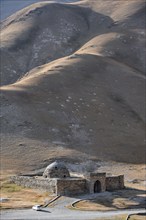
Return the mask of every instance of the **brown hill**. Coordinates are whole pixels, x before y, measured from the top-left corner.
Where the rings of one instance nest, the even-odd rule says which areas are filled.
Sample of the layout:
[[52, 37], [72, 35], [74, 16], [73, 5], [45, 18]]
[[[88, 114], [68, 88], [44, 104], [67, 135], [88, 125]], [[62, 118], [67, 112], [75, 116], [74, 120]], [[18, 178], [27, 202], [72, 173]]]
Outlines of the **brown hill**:
[[94, 0], [73, 4], [39, 3], [25, 9], [7, 19], [2, 25], [2, 46], [3, 70], [2, 79], [5, 86], [1, 87], [2, 104], [1, 109], [1, 134], [2, 154], [5, 162], [7, 158], [8, 163], [2, 163], [3, 167], [8, 169], [10, 165], [14, 169], [25, 167], [31, 169], [41, 166], [49, 159], [62, 157], [75, 160], [100, 159], [132, 163], [144, 163], [145, 135], [144, 131], [145, 125], [145, 118], [144, 105], [145, 101], [144, 50], [145, 37], [144, 33], [145, 29], [143, 21], [144, 15], [144, 1], [115, 1], [109, 0], [109, 5]]
[[[37, 3], [24, 9], [15, 14], [2, 23], [1, 40], [1, 55], [3, 59], [2, 64], [2, 85], [5, 84], [5, 85], [13, 83], [24, 75], [28, 71], [35, 67], [49, 62], [58, 58], [66, 56], [71, 54], [78, 49], [95, 34], [104, 33], [107, 27], [112, 23], [112, 19], [101, 14], [97, 13], [90, 9], [79, 6], [74, 5], [51, 3]], [[95, 23], [98, 27], [98, 30], [95, 29]]]

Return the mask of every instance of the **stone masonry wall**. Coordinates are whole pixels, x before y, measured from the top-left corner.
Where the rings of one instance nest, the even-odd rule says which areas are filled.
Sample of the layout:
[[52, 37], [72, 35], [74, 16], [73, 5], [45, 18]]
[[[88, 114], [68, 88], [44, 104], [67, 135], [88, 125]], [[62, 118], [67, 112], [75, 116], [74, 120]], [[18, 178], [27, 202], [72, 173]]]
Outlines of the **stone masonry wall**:
[[67, 179], [57, 179], [57, 195], [72, 195], [83, 194], [87, 192], [86, 185], [86, 181], [85, 179], [67, 178], [69, 179], [65, 178]]
[[106, 177], [106, 189], [107, 191], [111, 191], [121, 189], [125, 188], [124, 187], [124, 175], [122, 175], [118, 176]]
[[58, 166], [54, 167], [51, 169], [46, 168], [46, 169], [43, 174], [44, 177], [55, 178], [63, 178], [70, 177], [69, 170], [68, 172], [67, 168], [63, 167], [56, 167]]
[[26, 176], [14, 176], [10, 178], [11, 182], [16, 183], [18, 185], [19, 185], [30, 188], [35, 188], [39, 189], [52, 193], [56, 193], [56, 180], [54, 179], [44, 179]]
[[101, 192], [104, 192], [106, 189], [106, 173], [91, 173], [85, 177], [87, 181], [86, 182], [89, 194], [90, 193], [94, 193], [94, 185], [96, 181], [100, 181], [101, 185]]
[[41, 189], [42, 190], [59, 195], [74, 195], [88, 193], [94, 193], [94, 185], [98, 179], [99, 182], [100, 180], [101, 186], [101, 190], [102, 192], [106, 190], [108, 191], [112, 191], [125, 188], [124, 187], [124, 175], [107, 177], [105, 173], [96, 173], [98, 174], [91, 173], [86, 179], [76, 178], [62, 178], [52, 179], [39, 177], [21, 176], [15, 176], [11, 177], [11, 182], [25, 187]]

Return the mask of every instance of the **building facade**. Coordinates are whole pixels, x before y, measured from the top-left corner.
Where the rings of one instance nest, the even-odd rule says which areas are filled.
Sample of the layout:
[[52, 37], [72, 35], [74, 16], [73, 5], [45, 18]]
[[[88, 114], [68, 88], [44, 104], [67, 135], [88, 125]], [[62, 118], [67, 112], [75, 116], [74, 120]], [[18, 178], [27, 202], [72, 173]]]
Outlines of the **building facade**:
[[109, 191], [120, 190], [124, 188], [124, 175], [114, 176], [106, 176], [106, 173], [98, 173], [100, 172], [92, 173], [92, 172], [84, 176], [84, 178], [78, 177], [75, 178], [70, 176], [69, 170], [67, 168], [63, 163], [57, 162], [53, 162], [55, 163], [50, 164], [45, 170], [42, 176], [25, 176], [27, 175], [15, 176], [11, 177], [12, 182], [25, 187], [42, 189], [42, 190], [58, 195], [73, 195], [91, 193], [98, 193], [106, 191]]

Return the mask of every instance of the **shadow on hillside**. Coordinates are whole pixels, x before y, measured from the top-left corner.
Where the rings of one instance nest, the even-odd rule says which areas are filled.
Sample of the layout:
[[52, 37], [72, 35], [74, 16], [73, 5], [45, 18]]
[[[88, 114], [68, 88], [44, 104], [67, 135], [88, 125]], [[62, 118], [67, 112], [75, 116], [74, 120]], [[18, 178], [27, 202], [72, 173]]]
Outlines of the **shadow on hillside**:
[[[16, 37], [14, 36], [15, 40], [11, 44], [7, 44], [7, 51], [11, 56], [15, 62], [15, 66], [17, 74], [13, 74], [13, 78], [6, 72], [2, 73], [3, 85], [7, 85], [15, 82], [19, 79], [23, 77], [27, 72], [36, 67], [50, 62], [65, 56], [71, 55], [72, 54], [81, 47], [87, 42], [94, 36], [106, 33], [108, 32], [110, 27], [113, 23], [113, 19], [100, 13], [98, 13], [90, 9], [75, 5], [62, 4], [54, 3], [49, 3], [42, 6], [31, 9], [26, 13], [19, 17], [19, 21], [15, 16], [9, 25], [17, 22], [22, 21], [27, 23], [29, 18], [33, 18], [37, 25], [34, 25], [30, 28], [24, 28], [23, 33], [15, 33]], [[50, 52], [43, 54], [40, 48], [43, 43], [39, 39], [40, 47], [37, 52], [40, 59], [37, 60], [37, 62], [34, 62], [34, 44], [37, 44], [36, 40], [38, 36], [41, 36], [39, 32], [44, 33], [47, 29], [52, 31], [52, 35], [55, 40], [51, 45], [47, 43], [45, 47], [49, 49], [53, 45], [54, 49]], [[60, 38], [58, 37], [59, 22], [64, 19], [66, 19], [66, 23], [63, 28], [61, 26], [62, 35], [66, 37], [59, 43], [59, 46], [56, 46], [56, 42], [59, 42]], [[70, 37], [66, 36], [66, 28], [68, 25], [70, 27], [69, 32], [72, 31], [72, 35]], [[81, 20], [82, 22], [80, 28], [76, 27]], [[52, 23], [55, 28], [58, 24], [58, 29], [52, 28]], [[78, 18], [78, 22], [72, 19], [76, 17]], [[83, 25], [87, 26], [84, 32]], [[18, 60], [21, 55], [21, 60], [19, 64]], [[46, 37], [45, 41], [48, 41], [49, 36]], [[26, 51], [29, 51], [27, 55], [26, 56]], [[50, 19], [53, 22], [50, 24]], [[22, 52], [20, 56], [20, 49]], [[3, 24], [5, 26], [5, 20]], [[69, 25], [67, 21], [70, 21]], [[10, 62], [12, 66], [12, 62]]]
[[145, 21], [146, 17], [146, 13], [145, 15], [146, 9], [146, 5], [144, 1], [142, 6], [141, 4], [141, 8], [137, 10], [134, 14], [130, 16], [129, 16], [125, 21], [118, 23], [124, 27], [125, 25], [125, 27], [127, 26], [131, 28], [129, 29], [135, 29], [135, 25], [136, 26], [140, 29], [145, 29], [146, 25]]
[[[127, 82], [127, 72], [130, 77], [131, 72], [125, 70], [121, 71], [121, 67], [108, 61], [105, 57], [89, 55], [84, 55], [77, 55], [68, 58], [65, 62], [75, 59], [80, 59], [73, 65], [62, 65], [56, 66], [51, 69], [54, 73], [50, 74], [50, 67], [47, 73], [42, 73], [41, 76], [33, 75], [30, 81], [21, 84], [14, 85], [13, 90], [9, 89], [4, 91], [7, 97], [4, 104], [8, 110], [7, 118], [2, 118], [3, 122], [2, 129], [4, 134], [17, 134], [18, 136], [42, 142], [38, 147], [43, 148], [44, 154], [49, 154], [49, 148], [53, 146], [54, 150], [58, 150], [58, 155], [62, 152], [62, 148], [71, 150], [73, 149], [81, 153], [85, 153], [92, 156], [105, 155], [111, 159], [122, 162], [126, 162], [130, 163], [134, 162], [141, 163], [146, 162], [143, 156], [142, 133], [143, 125], [140, 120], [139, 116], [125, 101], [123, 97], [111, 103], [110, 93], [120, 93], [113, 82], [116, 78], [120, 83], [120, 92], [122, 95], [122, 90], [130, 94], [137, 81], [131, 85], [131, 77]], [[100, 28], [95, 35], [107, 33], [111, 30], [113, 21], [108, 17], [93, 12], [93, 17], [106, 19], [108, 25], [104, 29]], [[17, 146], [19, 150], [26, 151], [36, 146], [24, 145], [26, 147], [21, 146]], [[141, 99], [142, 90], [139, 93], [139, 87], [135, 93], [134, 99]], [[81, 10], [83, 17], [86, 18], [84, 10], [72, 6], [72, 10]], [[91, 101], [94, 96], [93, 94], [97, 94], [97, 99], [99, 102], [93, 104]], [[16, 117], [16, 113], [19, 108], [22, 117]], [[73, 96], [72, 103], [66, 97], [71, 94]], [[109, 111], [110, 107], [115, 109], [116, 114]], [[97, 119], [97, 127], [91, 127]], [[80, 98], [84, 98], [84, 103], [78, 102]], [[100, 109], [104, 103], [106, 110]], [[43, 142], [48, 142], [47, 146], [43, 147]], [[10, 107], [16, 105], [16, 110]], [[65, 6], [68, 10], [71, 6]], [[141, 104], [138, 109], [142, 109]], [[34, 155], [39, 153], [34, 151]], [[89, 38], [84, 40], [88, 42]], [[93, 112], [93, 118], [90, 117]], [[139, 85], [142, 87], [140, 81]], [[103, 114], [107, 115], [105, 118]], [[60, 146], [61, 150], [58, 149]], [[87, 23], [89, 22], [85, 19]]]

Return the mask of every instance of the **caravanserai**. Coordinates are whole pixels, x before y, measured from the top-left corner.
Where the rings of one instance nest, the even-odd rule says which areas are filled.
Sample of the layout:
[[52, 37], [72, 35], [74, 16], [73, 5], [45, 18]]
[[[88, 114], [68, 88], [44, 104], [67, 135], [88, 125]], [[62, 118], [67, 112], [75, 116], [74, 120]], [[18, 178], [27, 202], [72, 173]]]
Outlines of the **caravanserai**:
[[55, 161], [46, 168], [43, 173], [42, 176], [28, 175], [15, 176], [11, 177], [11, 181], [19, 185], [32, 188], [38, 188], [48, 192], [53, 193], [57, 195], [73, 195], [89, 193], [98, 193], [106, 191], [109, 191], [120, 190], [124, 188], [124, 175], [114, 176], [107, 176], [106, 173], [94, 172], [89, 173], [83, 176], [83, 177], [84, 178], [71, 176], [69, 171], [65, 164], [64, 163]]

